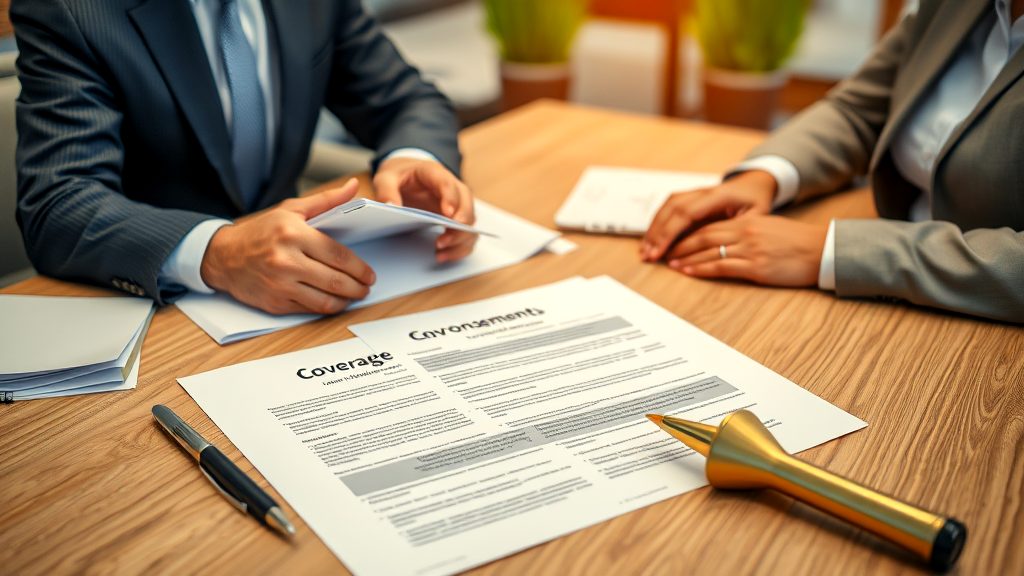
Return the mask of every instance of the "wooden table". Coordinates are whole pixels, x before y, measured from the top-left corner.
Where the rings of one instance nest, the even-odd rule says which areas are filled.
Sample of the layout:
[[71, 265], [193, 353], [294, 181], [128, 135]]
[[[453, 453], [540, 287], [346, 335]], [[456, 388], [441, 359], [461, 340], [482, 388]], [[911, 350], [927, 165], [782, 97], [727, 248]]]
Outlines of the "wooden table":
[[[243, 361], [293, 351], [351, 337], [346, 325], [474, 300], [556, 281], [571, 275], [609, 275], [811, 391], [869, 422], [869, 428], [803, 453], [812, 462], [924, 506], [954, 515], [967, 523], [971, 533], [958, 570], [965, 574], [1024, 574], [1024, 332], [1020, 328], [897, 304], [839, 299], [815, 290], [777, 289], [685, 278], [661, 265], [641, 264], [634, 239], [570, 234], [581, 249], [566, 256], [544, 254], [513, 267], [279, 333], [223, 347], [218, 346], [173, 306], [157, 312], [144, 346], [139, 384], [135, 391], [0, 405], [0, 574], [44, 574], [74, 572], [165, 573], [344, 573], [343, 566], [300, 520], [298, 537], [291, 545], [234, 510], [210, 487], [190, 458], [160, 431], [149, 413], [154, 403], [168, 404], [265, 486], [266, 482], [175, 382], [175, 378]], [[895, 548], [776, 493], [721, 493], [705, 488], [622, 516], [484, 566], [480, 574], [721, 573], [891, 573], [920, 571], [918, 563]], [[480, 197], [546, 226], [585, 166], [595, 164], [708, 171], [725, 170], [763, 137], [759, 133], [540, 102], [465, 131], [466, 179]], [[871, 216], [869, 193], [861, 189], [790, 212], [804, 221], [825, 222], [831, 216]], [[103, 290], [36, 277], [4, 291], [11, 293], [77, 295], [109, 293]]]

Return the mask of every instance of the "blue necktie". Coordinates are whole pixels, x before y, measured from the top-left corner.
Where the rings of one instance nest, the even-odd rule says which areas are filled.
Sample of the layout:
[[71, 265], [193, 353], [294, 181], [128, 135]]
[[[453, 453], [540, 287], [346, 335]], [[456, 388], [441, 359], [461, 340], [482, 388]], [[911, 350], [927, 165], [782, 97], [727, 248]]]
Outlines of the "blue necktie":
[[238, 0], [222, 0], [220, 24], [220, 45], [231, 95], [232, 113], [231, 131], [232, 141], [232, 159], [241, 195], [247, 208], [252, 208], [257, 201], [263, 182], [266, 164], [266, 118], [263, 95], [258, 76], [255, 54], [243, 31], [239, 13]]

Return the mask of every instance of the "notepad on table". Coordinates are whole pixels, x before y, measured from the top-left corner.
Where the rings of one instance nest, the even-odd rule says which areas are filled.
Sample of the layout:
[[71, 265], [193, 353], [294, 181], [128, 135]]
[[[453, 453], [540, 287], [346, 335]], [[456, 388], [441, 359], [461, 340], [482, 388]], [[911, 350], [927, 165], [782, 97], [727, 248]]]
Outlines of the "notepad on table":
[[644, 234], [659, 209], [672, 193], [692, 190], [713, 186], [721, 182], [721, 175], [705, 173], [645, 170], [628, 168], [593, 166], [587, 168], [555, 216], [556, 225], [563, 229], [636, 236]]
[[0, 400], [5, 402], [131, 389], [136, 386], [142, 343], [154, 310], [153, 301], [136, 298], [107, 298], [0, 295], [0, 394]]

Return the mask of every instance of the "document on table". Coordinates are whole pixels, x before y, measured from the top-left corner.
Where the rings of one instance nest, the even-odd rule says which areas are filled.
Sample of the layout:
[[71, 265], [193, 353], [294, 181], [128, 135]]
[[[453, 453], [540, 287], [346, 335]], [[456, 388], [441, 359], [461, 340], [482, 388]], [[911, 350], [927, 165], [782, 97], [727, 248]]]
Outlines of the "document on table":
[[[350, 310], [367, 306], [511, 265], [527, 259], [559, 240], [560, 234], [477, 200], [476, 205], [477, 229], [494, 234], [480, 236], [472, 254], [461, 261], [441, 264], [435, 263], [434, 240], [441, 230], [437, 227], [355, 243], [348, 246], [375, 270], [377, 280], [368, 297], [349, 306]], [[240, 303], [225, 294], [188, 294], [175, 303], [183, 312], [219, 344], [226, 344], [310, 322], [321, 316], [310, 314], [272, 315]], [[356, 236], [356, 240], [365, 240], [365, 236]]]
[[714, 424], [731, 411], [748, 408], [764, 420], [788, 451], [800, 451], [861, 428], [867, 424], [760, 365], [609, 278], [576, 279], [459, 306], [352, 326], [361, 338], [182, 378], [179, 382], [343, 562], [356, 574], [448, 574], [475, 566], [706, 484], [703, 459], [645, 419], [644, 413], [661, 412]]
[[0, 401], [6, 402], [131, 389], [136, 386], [141, 347], [154, 310], [153, 301], [133, 298], [28, 296], [24, 295], [0, 295], [0, 317], [3, 321], [0, 331]]
[[590, 232], [640, 236], [645, 233], [657, 212], [672, 193], [713, 186], [721, 182], [721, 176], [717, 174], [646, 170], [597, 166], [587, 168], [555, 216], [555, 222], [560, 228]]

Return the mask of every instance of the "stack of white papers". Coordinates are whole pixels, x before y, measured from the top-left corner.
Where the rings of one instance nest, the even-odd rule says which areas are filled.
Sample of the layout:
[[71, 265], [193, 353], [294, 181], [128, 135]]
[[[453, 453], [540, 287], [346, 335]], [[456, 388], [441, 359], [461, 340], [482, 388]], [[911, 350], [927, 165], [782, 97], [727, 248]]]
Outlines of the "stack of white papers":
[[555, 222], [560, 228], [590, 232], [640, 236], [645, 233], [657, 212], [672, 193], [713, 186], [721, 182], [721, 176], [717, 174], [647, 170], [594, 166], [586, 169], [574, 188], [555, 216]]
[[703, 458], [643, 417], [646, 412], [665, 413], [713, 425], [739, 408], [755, 412], [788, 452], [798, 452], [859, 429], [867, 424], [763, 366], [608, 277], [578, 278], [476, 302], [351, 326], [358, 338], [178, 379], [181, 385], [353, 573], [428, 576], [452, 574], [707, 484]]
[[[360, 200], [342, 206], [310, 221], [312, 225], [349, 247], [375, 271], [377, 280], [368, 297], [351, 305], [349, 309], [360, 308], [518, 263], [541, 251], [559, 239], [560, 234], [477, 200], [475, 227], [469, 227], [432, 213], [386, 205], [366, 200]], [[219, 344], [226, 344], [296, 326], [320, 318], [313, 314], [271, 315], [238, 302], [226, 294], [188, 294], [176, 303], [183, 312]], [[443, 226], [481, 233], [473, 253], [461, 261], [441, 264], [436, 263], [434, 241]]]
[[130, 389], [136, 386], [143, 339], [153, 312], [153, 301], [136, 298], [94, 298], [0, 295], [0, 399], [4, 402]]
[[403, 234], [434, 226], [456, 229], [478, 234], [493, 235], [474, 226], [466, 225], [435, 213], [408, 207], [400, 207], [366, 199], [357, 199], [336, 207], [307, 221], [310, 226], [327, 234], [340, 243], [347, 245], [353, 245], [381, 238]]

